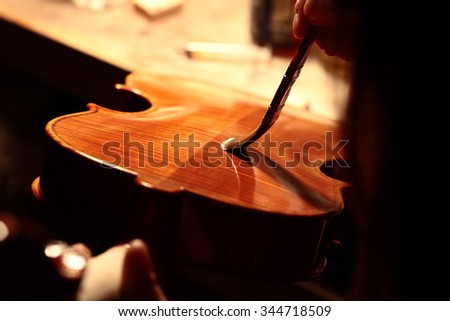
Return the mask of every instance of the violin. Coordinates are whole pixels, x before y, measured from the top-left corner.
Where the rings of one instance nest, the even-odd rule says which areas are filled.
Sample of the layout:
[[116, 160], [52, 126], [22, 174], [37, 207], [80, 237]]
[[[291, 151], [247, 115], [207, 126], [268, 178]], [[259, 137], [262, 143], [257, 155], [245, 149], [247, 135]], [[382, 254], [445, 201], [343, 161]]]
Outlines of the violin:
[[[316, 33], [315, 28], [310, 28], [300, 44], [267, 111], [259, 98], [238, 91], [195, 80], [136, 72], [127, 76], [125, 83], [115, 87], [128, 98], [114, 110], [92, 103], [88, 104], [88, 111], [58, 117], [47, 124], [46, 131], [51, 141], [44, 163], [42, 174], [32, 184], [33, 193], [52, 213], [52, 220], [67, 228], [65, 236], [72, 234], [95, 251], [102, 251], [115, 243], [140, 237], [148, 243], [159, 271], [173, 271], [176, 266], [189, 265], [241, 277], [271, 280], [307, 280], [320, 274], [326, 266], [326, 252], [334, 219], [343, 209], [342, 191], [347, 183], [324, 174], [323, 167], [341, 157], [333, 146], [341, 138], [338, 126], [317, 121], [305, 116], [280, 115], [291, 88], [300, 73]], [[260, 117], [262, 121], [256, 129], [254, 120]]]
[[103, 251], [112, 245], [137, 237], [147, 242], [159, 267], [170, 270], [177, 266], [186, 265], [236, 276], [270, 280], [307, 280], [320, 274], [326, 266], [326, 250], [331, 240], [333, 223], [344, 206], [342, 192], [347, 183], [324, 174], [323, 168], [339, 154], [330, 152], [341, 138], [338, 124], [318, 121], [307, 114], [282, 114], [268, 133], [245, 149], [246, 153], [232, 153], [220, 147], [225, 140], [251, 131], [265, 111], [264, 100], [246, 93], [200, 81], [177, 77], [135, 72], [128, 75], [124, 84], [117, 86], [117, 92], [126, 95], [130, 109], [113, 110], [93, 103], [88, 104], [88, 110], [55, 118], [45, 128], [50, 140], [41, 175], [31, 184], [34, 195], [45, 207], [51, 219], [65, 235], [90, 246], [94, 253]]

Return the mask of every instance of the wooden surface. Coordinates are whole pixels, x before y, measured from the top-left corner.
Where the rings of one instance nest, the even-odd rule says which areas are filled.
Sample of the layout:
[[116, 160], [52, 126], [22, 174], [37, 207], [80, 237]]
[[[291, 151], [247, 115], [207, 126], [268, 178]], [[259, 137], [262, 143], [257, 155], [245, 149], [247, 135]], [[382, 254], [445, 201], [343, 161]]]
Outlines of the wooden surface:
[[[151, 108], [135, 112], [113, 111], [91, 104], [89, 111], [55, 118], [47, 126], [47, 132], [54, 142], [47, 155], [42, 175], [34, 184], [35, 195], [60, 219], [68, 221], [85, 234], [90, 234], [103, 241], [107, 247], [131, 238], [139, 237], [147, 241], [157, 262], [183, 261], [225, 273], [253, 278], [280, 280], [306, 280], [323, 271], [333, 220], [344, 207], [341, 191], [347, 184], [328, 176], [321, 171], [321, 165], [344, 156], [344, 151], [329, 152], [340, 146], [339, 125], [314, 121], [306, 111], [301, 118], [282, 114], [267, 135], [247, 148], [248, 157], [228, 153], [221, 149], [221, 143], [230, 137], [235, 137], [251, 131], [259, 122], [266, 108], [261, 98], [207, 83], [173, 76], [157, 76], [143, 72], [130, 74], [125, 84], [151, 101]], [[99, 244], [88, 238], [85, 243], [94, 249]]]
[[[197, 59], [189, 59], [183, 52], [184, 46], [190, 41], [223, 42], [227, 43], [250, 44], [250, 0], [189, 0], [178, 10], [163, 17], [152, 19], [136, 9], [131, 2], [121, 7], [96, 12], [75, 7], [69, 0], [52, 1], [48, 0], [1, 0], [0, 5], [0, 17], [5, 24], [10, 24], [50, 40], [82, 54], [96, 59], [126, 72], [145, 71], [160, 74], [184, 76], [233, 87], [267, 98], [268, 102], [274, 93], [289, 62], [289, 57], [274, 56], [263, 62], [210, 61]], [[347, 86], [345, 81], [328, 73], [324, 68], [320, 56], [313, 54], [308, 61], [287, 103], [292, 111], [308, 108], [312, 112], [326, 118], [335, 119], [340, 117], [347, 92]], [[74, 59], [63, 50], [43, 53], [40, 58], [33, 62], [33, 53], [39, 51], [38, 47], [26, 46], [30, 43], [13, 42], [15, 30], [3, 34], [2, 46], [16, 45], [10, 56], [18, 60], [13, 62], [16, 66], [31, 60], [34, 66], [47, 62], [40, 74], [60, 72], [58, 82], [64, 82], [66, 76], [69, 87], [81, 86], [83, 91], [94, 91], [96, 86], [101, 87], [101, 80], [95, 85], [89, 78], [95, 80], [95, 73], [108, 74], [105, 70], [92, 67], [78, 78], [75, 72], [69, 73], [70, 68], [82, 69], [87, 63]], [[51, 70], [53, 60], [57, 67], [57, 71]], [[82, 83], [89, 83], [89, 88]]]
[[[233, 89], [239, 89], [243, 97], [259, 96], [258, 105], [263, 106], [269, 103], [289, 62], [289, 57], [275, 56], [264, 62], [242, 62], [193, 60], [186, 57], [182, 50], [187, 41], [203, 41], [241, 43], [248, 44], [250, 40], [249, 27], [249, 0], [188, 0], [180, 10], [160, 19], [150, 19], [136, 10], [132, 4], [100, 12], [94, 12], [77, 8], [65, 0], [0, 0], [0, 63], [54, 83], [60, 88], [107, 107], [112, 106], [99, 99], [110, 96], [114, 83], [125, 81], [125, 76], [132, 72], [140, 72], [167, 76], [174, 75], [194, 79], [204, 80]], [[321, 122], [340, 117], [348, 89], [345, 81], [327, 72], [320, 55], [316, 55], [313, 51], [292, 91], [282, 115], [301, 115]], [[92, 221], [93, 226], [83, 230], [96, 242], [126, 237], [129, 230], [119, 235], [117, 228], [122, 228], [124, 220], [128, 222], [127, 212], [117, 203], [109, 200], [123, 200], [124, 194], [110, 194], [103, 204], [109, 204], [109, 208], [98, 211], [93, 216], [83, 208], [73, 207], [72, 221], [68, 222], [57, 210], [53, 213], [56, 224], [66, 224], [75, 231], [73, 241], [80, 241], [79, 227], [85, 228], [86, 222]], [[285, 258], [293, 257], [289, 252], [297, 240], [289, 238], [268, 244], [268, 248], [258, 247], [259, 255], [267, 255], [268, 264], [255, 267], [261, 275], [269, 273], [271, 268], [282, 268], [276, 261], [270, 260], [271, 255], [278, 255], [277, 245], [285, 243]], [[155, 197], [161, 205], [152, 210], [167, 212], [180, 204], [167, 202], [163, 194]], [[200, 248], [200, 252], [191, 253], [194, 244], [187, 244], [186, 253], [193, 257], [207, 258], [211, 254], [207, 247]], [[141, 223], [143, 217], [135, 217], [135, 225], [140, 228], [131, 233], [149, 233]], [[241, 259], [247, 259], [246, 251], [255, 247], [250, 241], [239, 251]], [[172, 234], [162, 235], [166, 229], [152, 231], [156, 237], [171, 238]], [[106, 184], [99, 180], [106, 192], [114, 190], [114, 186]], [[128, 176], [116, 178], [120, 183], [130, 184]], [[208, 263], [219, 264], [223, 257], [215, 256]], [[89, 191], [96, 191], [97, 184], [85, 185]], [[301, 271], [313, 273], [310, 266], [303, 266]], [[75, 195], [63, 193], [62, 202]], [[190, 225], [185, 222], [183, 234], [190, 231]], [[292, 266], [293, 271], [304, 263], [299, 256], [298, 266]], [[81, 170], [91, 166], [77, 162]], [[249, 288], [246, 284], [240, 294], [247, 293]], [[292, 229], [298, 232], [302, 227], [292, 225]], [[246, 230], [246, 224], [239, 227], [243, 234]], [[195, 243], [210, 244], [198, 238]], [[309, 225], [302, 225], [306, 236]], [[171, 223], [169, 218], [168, 222], [158, 222], [159, 226]], [[319, 269], [324, 268], [320, 264], [313, 266]], [[269, 293], [258, 290], [258, 295]], [[88, 195], [95, 199], [95, 192]], [[236, 284], [227, 280], [226, 285]], [[267, 226], [271, 226], [273, 222], [269, 220]], [[133, 211], [141, 210], [138, 205]], [[227, 253], [230, 257], [236, 253]]]

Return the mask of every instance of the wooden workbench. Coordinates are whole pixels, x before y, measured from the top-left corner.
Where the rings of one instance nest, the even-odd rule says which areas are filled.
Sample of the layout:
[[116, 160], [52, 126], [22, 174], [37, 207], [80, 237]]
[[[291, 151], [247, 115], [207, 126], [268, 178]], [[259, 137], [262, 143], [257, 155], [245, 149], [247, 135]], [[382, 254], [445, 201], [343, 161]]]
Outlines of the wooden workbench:
[[[251, 44], [250, 27], [250, 0], [187, 0], [180, 9], [162, 17], [151, 19], [136, 8], [131, 1], [123, 6], [98, 12], [76, 7], [70, 0], [1, 0], [0, 8], [0, 63], [31, 73], [87, 100], [107, 105], [109, 96], [114, 84], [122, 82], [126, 75], [134, 71], [190, 77], [236, 88], [267, 98], [269, 103], [289, 62], [289, 56], [272, 56], [264, 61], [238, 61], [191, 59], [184, 54], [183, 47], [190, 41], [215, 42]], [[317, 55], [311, 54], [288, 99], [286, 113], [307, 108], [313, 113], [327, 119], [340, 118], [347, 91], [347, 82], [328, 73]]]

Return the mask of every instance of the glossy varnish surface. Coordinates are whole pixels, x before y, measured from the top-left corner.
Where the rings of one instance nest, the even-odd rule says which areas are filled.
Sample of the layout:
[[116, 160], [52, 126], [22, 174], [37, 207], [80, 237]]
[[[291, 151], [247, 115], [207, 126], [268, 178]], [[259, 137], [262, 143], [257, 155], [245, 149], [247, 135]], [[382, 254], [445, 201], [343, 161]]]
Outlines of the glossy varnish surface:
[[[267, 135], [247, 148], [246, 155], [233, 155], [221, 149], [221, 143], [227, 139], [245, 134], [257, 126], [267, 107], [263, 100], [241, 92], [186, 79], [140, 73], [134, 73], [129, 76], [123, 89], [133, 92], [150, 101], [152, 107], [132, 112], [116, 111], [90, 103], [89, 111], [56, 118], [47, 125], [47, 132], [54, 142], [54, 147], [50, 150], [42, 176], [34, 184], [35, 195], [60, 212], [71, 203], [72, 211], [90, 218], [92, 225], [82, 227], [110, 243], [131, 236], [144, 237], [154, 249], [157, 256], [203, 264], [212, 269], [245, 276], [304, 279], [312, 277], [321, 271], [325, 264], [328, 224], [343, 208], [342, 189], [346, 184], [322, 173], [320, 165], [339, 155], [330, 153], [341, 138], [336, 124], [317, 121], [308, 116], [283, 114]], [[101, 224], [102, 232], [95, 232]], [[64, 192], [61, 185], [66, 185]]]
[[[271, 212], [296, 215], [321, 215], [330, 211], [335, 211], [341, 206], [339, 189], [343, 184], [320, 173], [319, 163], [325, 161], [325, 138], [333, 129], [319, 123], [284, 115], [268, 134], [248, 149], [248, 158], [236, 156], [221, 150], [221, 143], [229, 137], [236, 137], [253, 129], [261, 119], [265, 110], [265, 106], [236, 98], [234, 93], [221, 88], [213, 89], [206, 84], [184, 80], [177, 84], [172, 84], [173, 78], [152, 79], [148, 76], [145, 80], [130, 78], [131, 87], [148, 92], [152, 107], [143, 111], [130, 113], [110, 110], [91, 104], [89, 113], [70, 115], [53, 120], [48, 127], [49, 133], [64, 146], [88, 155], [103, 164], [110, 163], [115, 167], [132, 171], [140, 183], [155, 189], [171, 192], [193, 193], [235, 205]], [[162, 82], [162, 90], [152, 87], [158, 82]], [[339, 136], [334, 133], [335, 145]], [[155, 83], [145, 84], [146, 79]], [[175, 91], [170, 96], [168, 91]]]

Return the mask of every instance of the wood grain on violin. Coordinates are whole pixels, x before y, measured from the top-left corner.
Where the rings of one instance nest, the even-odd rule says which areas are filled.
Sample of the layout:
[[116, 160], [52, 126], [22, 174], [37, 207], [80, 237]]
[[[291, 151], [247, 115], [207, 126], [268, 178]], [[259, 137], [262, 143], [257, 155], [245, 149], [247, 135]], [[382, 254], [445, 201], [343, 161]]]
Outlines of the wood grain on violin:
[[[83, 235], [86, 243], [99, 250], [133, 237], [141, 237], [148, 242], [157, 261], [164, 267], [180, 264], [190, 264], [215, 271], [246, 277], [285, 280], [304, 280], [318, 275], [325, 267], [329, 231], [333, 219], [343, 209], [342, 190], [347, 184], [321, 172], [321, 165], [333, 159], [341, 159], [343, 146], [337, 125], [318, 121], [307, 116], [283, 114], [271, 130], [258, 141], [248, 147], [242, 156], [221, 150], [221, 143], [227, 139], [245, 134], [257, 126], [266, 109], [267, 103], [258, 97], [197, 81], [145, 73], [132, 73], [119, 88], [136, 98], [129, 111], [122, 104], [121, 111], [89, 103], [88, 111], [56, 118], [49, 123], [46, 129], [51, 141], [41, 177], [33, 183], [34, 194], [52, 211], [54, 219]], [[139, 106], [138, 99], [150, 101], [148, 106]]]

